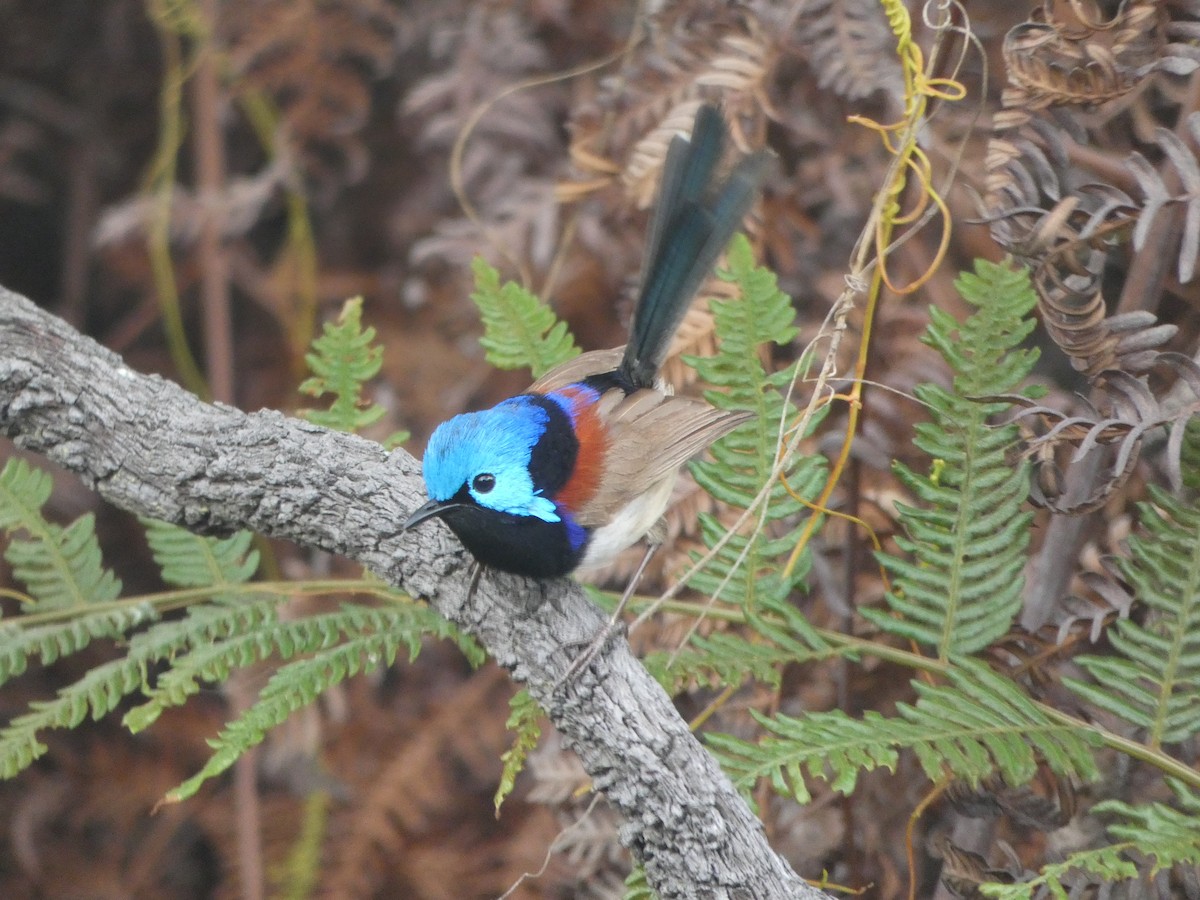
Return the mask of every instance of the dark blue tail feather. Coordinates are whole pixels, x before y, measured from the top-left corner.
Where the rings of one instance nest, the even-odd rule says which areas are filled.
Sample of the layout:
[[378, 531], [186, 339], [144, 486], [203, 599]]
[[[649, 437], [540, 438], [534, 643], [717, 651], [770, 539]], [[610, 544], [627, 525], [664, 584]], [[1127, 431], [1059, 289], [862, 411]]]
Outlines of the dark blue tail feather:
[[641, 289], [619, 374], [636, 387], [653, 387], [674, 335], [694, 296], [753, 203], [766, 172], [769, 156], [764, 151], [741, 159], [723, 182], [714, 183], [714, 174], [722, 152], [727, 127], [715, 106], [703, 105], [697, 114], [691, 140], [676, 136], [670, 144], [664, 166], [663, 181], [648, 238]]

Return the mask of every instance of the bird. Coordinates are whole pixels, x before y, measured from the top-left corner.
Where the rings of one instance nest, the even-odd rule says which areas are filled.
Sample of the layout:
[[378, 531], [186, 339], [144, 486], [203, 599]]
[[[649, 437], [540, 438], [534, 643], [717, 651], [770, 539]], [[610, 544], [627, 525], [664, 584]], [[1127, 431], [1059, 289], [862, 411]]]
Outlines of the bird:
[[[484, 410], [456, 415], [439, 425], [428, 440], [422, 466], [429, 501], [412, 512], [403, 526], [406, 530], [440, 517], [481, 565], [542, 580], [602, 566], [644, 537], [655, 538], [681, 465], [753, 416], [749, 412], [718, 409], [701, 400], [672, 394], [659, 375], [673, 338], [691, 302], [759, 194], [770, 156], [764, 151], [742, 156], [723, 178], [718, 173], [728, 130], [717, 106], [706, 102], [698, 108], [690, 136], [676, 135], [668, 145], [659, 192], [649, 228], [629, 340], [623, 347], [587, 352], [548, 371], [524, 392]], [[653, 540], [626, 593], [626, 601], [655, 548]]]

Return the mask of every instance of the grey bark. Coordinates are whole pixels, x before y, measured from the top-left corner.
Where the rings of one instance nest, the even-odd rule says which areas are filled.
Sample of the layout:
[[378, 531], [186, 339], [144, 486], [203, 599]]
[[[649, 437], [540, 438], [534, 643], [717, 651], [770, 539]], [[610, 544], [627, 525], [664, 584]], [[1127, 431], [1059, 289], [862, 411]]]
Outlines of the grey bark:
[[425, 598], [443, 615], [474, 637], [530, 691], [582, 760], [595, 785], [624, 816], [621, 839], [644, 865], [649, 880], [662, 898], [818, 898], [827, 896], [803, 882], [766, 843], [762, 826], [676, 712], [669, 697], [633, 657], [625, 640], [612, 640], [580, 675], [556, 687], [577, 652], [605, 623], [578, 585], [566, 580], [538, 581], [487, 571], [468, 597], [470, 559], [440, 522], [402, 536], [399, 523], [424, 499], [418, 463], [408, 454], [268, 411], [247, 414], [222, 404], [208, 405], [168, 380], [133, 372], [121, 359], [25, 299], [0, 287], [0, 429], [21, 447], [44, 455], [78, 474], [113, 505], [207, 534], [246, 529], [347, 556], [414, 597]]

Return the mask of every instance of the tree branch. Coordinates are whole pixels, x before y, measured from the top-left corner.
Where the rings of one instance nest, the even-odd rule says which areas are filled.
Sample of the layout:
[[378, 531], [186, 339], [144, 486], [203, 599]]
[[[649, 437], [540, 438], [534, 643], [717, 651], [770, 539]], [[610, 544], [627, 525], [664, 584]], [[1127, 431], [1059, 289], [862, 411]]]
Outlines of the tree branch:
[[78, 474], [115, 506], [210, 534], [245, 528], [350, 557], [409, 594], [427, 599], [441, 614], [478, 639], [495, 659], [524, 683], [581, 758], [594, 783], [626, 818], [620, 837], [645, 866], [649, 880], [663, 898], [818, 898], [827, 896], [805, 884], [767, 844], [761, 825], [674, 709], [670, 699], [632, 655], [625, 640], [613, 640], [580, 675], [555, 688], [580, 646], [589, 642], [605, 622], [577, 585], [565, 579], [541, 582], [488, 571], [468, 597], [469, 558], [441, 523], [402, 536], [399, 524], [423, 499], [418, 463], [404, 451], [385, 452], [379, 445], [267, 411], [248, 414], [227, 406], [205, 404], [170, 381], [133, 372], [115, 355], [18, 295], [0, 287], [0, 429], [21, 447], [43, 454]]

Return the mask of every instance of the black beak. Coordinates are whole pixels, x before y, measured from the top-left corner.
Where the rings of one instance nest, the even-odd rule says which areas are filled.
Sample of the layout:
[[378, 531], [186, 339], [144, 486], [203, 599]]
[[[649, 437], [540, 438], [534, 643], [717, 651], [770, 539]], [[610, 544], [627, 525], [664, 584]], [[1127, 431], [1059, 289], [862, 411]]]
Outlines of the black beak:
[[431, 500], [415, 510], [408, 518], [403, 525], [402, 531], [406, 531], [431, 518], [439, 517], [449, 510], [468, 505], [460, 502]]

